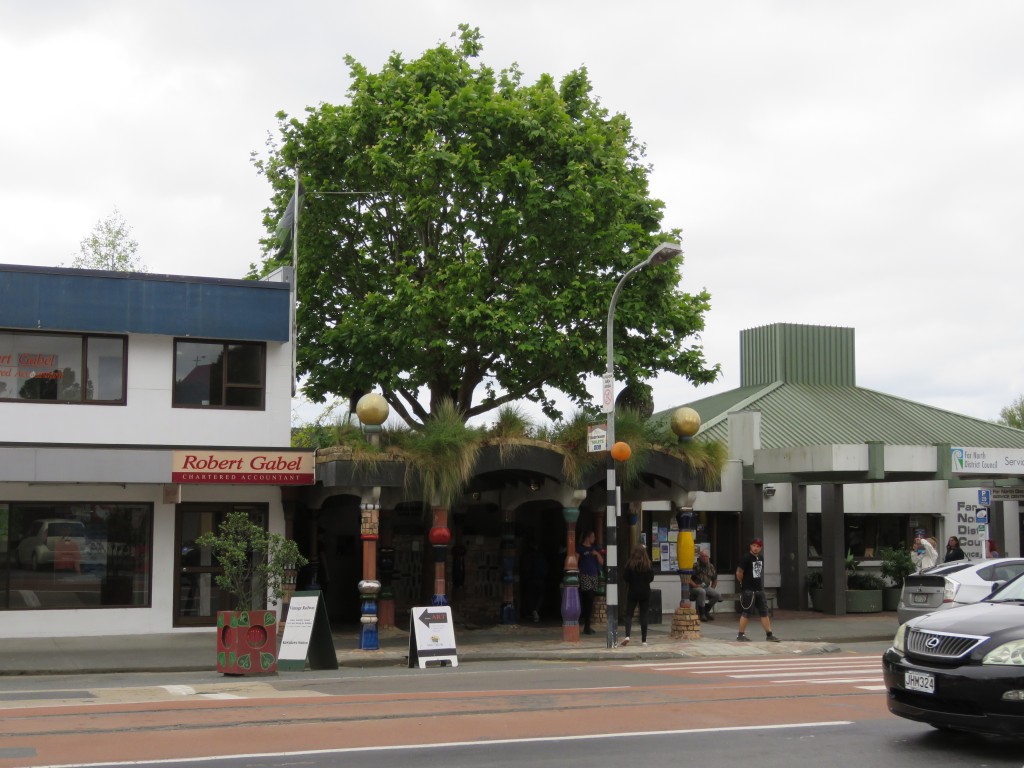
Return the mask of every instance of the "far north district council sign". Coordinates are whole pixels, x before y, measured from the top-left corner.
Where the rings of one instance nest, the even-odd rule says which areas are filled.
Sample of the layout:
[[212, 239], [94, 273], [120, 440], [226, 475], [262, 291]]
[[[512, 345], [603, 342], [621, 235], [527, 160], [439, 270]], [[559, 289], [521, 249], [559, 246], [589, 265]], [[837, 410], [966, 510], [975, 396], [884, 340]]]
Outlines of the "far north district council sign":
[[953, 446], [950, 451], [952, 473], [963, 474], [1024, 474], [1024, 450], [1020, 449], [986, 448]]
[[183, 484], [257, 484], [280, 485], [312, 485], [314, 481], [314, 455], [312, 451], [300, 451], [284, 449], [260, 451], [177, 450], [172, 453], [172, 482]]

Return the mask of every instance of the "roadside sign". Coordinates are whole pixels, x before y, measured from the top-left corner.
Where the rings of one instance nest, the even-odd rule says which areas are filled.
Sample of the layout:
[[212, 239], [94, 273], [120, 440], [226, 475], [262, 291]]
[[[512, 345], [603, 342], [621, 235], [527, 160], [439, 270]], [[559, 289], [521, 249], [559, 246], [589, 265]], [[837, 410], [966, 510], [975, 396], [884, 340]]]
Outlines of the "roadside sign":
[[588, 452], [600, 452], [608, 449], [607, 432], [607, 422], [603, 422], [596, 424], [589, 424], [587, 427], [587, 438]]
[[603, 376], [603, 413], [612, 413], [614, 404], [614, 390], [615, 382], [614, 375], [606, 372]]
[[457, 667], [458, 663], [451, 610], [450, 606], [437, 606], [435, 607], [413, 607], [410, 612], [410, 643], [408, 657], [408, 668], [417, 666], [422, 669], [431, 666], [449, 666]]
[[991, 503], [992, 491], [989, 489], [978, 489], [978, 502], [979, 506], [989, 507]]
[[310, 670], [339, 668], [338, 662], [325, 605], [321, 599], [321, 592], [317, 591], [300, 591], [293, 593], [289, 601], [285, 627], [278, 656], [278, 669], [285, 671], [304, 671], [308, 659]]

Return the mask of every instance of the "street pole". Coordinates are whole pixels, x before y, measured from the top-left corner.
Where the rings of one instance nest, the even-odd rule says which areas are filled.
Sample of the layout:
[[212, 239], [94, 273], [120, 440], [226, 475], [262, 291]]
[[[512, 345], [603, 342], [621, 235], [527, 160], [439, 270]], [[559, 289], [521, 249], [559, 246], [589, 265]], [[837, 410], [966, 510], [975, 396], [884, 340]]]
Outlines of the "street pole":
[[673, 243], [662, 243], [653, 250], [646, 260], [630, 268], [618, 282], [613, 292], [608, 312], [606, 328], [606, 344], [607, 362], [604, 387], [611, 389], [611, 397], [604, 400], [607, 422], [606, 505], [606, 604], [607, 626], [606, 648], [617, 647], [618, 605], [617, 543], [618, 537], [617, 516], [619, 504], [615, 461], [610, 451], [615, 442], [614, 350], [613, 343], [614, 316], [617, 300], [625, 283], [634, 273], [651, 264], [661, 264], [682, 254], [681, 246]]

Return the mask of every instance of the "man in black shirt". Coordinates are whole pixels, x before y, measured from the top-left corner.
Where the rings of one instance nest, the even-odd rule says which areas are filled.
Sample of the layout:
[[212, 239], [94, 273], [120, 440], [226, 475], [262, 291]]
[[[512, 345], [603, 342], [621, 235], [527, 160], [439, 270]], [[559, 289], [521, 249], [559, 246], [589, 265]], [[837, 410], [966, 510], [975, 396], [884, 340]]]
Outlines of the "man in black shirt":
[[771, 642], [780, 642], [772, 631], [763, 584], [764, 570], [764, 561], [761, 554], [764, 542], [760, 539], [755, 539], [751, 542], [749, 553], [743, 557], [736, 571], [736, 579], [741, 591], [741, 615], [739, 621], [737, 641], [746, 642], [750, 641], [745, 632], [749, 617], [754, 613], [758, 615], [766, 633], [766, 641]]

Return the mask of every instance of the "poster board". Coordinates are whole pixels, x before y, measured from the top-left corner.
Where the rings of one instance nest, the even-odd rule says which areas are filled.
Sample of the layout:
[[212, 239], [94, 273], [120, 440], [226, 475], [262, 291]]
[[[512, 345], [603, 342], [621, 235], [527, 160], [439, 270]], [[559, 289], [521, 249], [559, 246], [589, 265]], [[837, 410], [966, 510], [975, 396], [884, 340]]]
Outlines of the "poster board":
[[458, 661], [451, 609], [448, 605], [437, 607], [413, 607], [410, 612], [410, 622], [408, 664], [409, 668], [417, 667], [422, 669], [428, 666], [458, 666]]
[[325, 605], [322, 600], [321, 591], [296, 591], [290, 599], [286, 622], [278, 655], [278, 669], [284, 671], [304, 671], [308, 659], [310, 670], [339, 669], [338, 662]]

